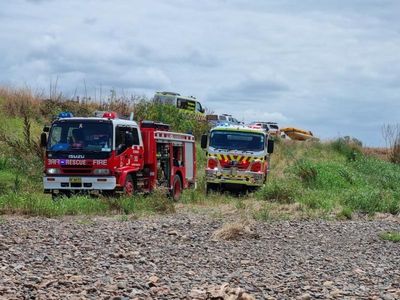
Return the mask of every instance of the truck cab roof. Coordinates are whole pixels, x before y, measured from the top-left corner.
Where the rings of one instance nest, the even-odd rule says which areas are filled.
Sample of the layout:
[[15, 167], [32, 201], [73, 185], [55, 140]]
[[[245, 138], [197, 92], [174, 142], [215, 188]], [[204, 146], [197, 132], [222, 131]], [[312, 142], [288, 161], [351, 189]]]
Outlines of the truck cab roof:
[[265, 134], [265, 132], [261, 129], [255, 128], [251, 128], [247, 126], [243, 125], [229, 125], [225, 126], [217, 126], [211, 129], [211, 131], [217, 131], [215, 130], [226, 131], [234, 131], [243, 132], [256, 133], [260, 133]]
[[58, 118], [54, 121], [64, 122], [62, 121], [94, 121], [92, 122], [101, 121], [109, 121], [113, 123], [115, 125], [128, 125], [136, 127], [138, 127], [138, 126], [137, 122], [130, 120], [115, 118], [115, 119], [99, 117], [71, 117], [67, 118]]

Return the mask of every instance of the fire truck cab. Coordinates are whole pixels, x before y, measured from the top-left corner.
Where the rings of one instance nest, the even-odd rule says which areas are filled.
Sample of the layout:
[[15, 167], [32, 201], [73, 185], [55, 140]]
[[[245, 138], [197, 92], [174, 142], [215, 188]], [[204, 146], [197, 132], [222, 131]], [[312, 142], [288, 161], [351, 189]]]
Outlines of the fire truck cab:
[[58, 118], [53, 121], [50, 127], [45, 127], [41, 137], [41, 145], [46, 148], [43, 184], [45, 193], [50, 193], [54, 197], [62, 195], [68, 196], [78, 192], [95, 192], [110, 195], [118, 193], [130, 196], [135, 192], [150, 192], [158, 186], [167, 188], [175, 200], [179, 199], [183, 189], [195, 186], [196, 161], [194, 136], [187, 134], [171, 132], [168, 125], [145, 120], [139, 124], [131, 120], [119, 119], [115, 113], [105, 112], [102, 117], [74, 117], [69, 114], [60, 114]]
[[265, 131], [244, 126], [234, 126], [228, 124], [215, 127], [211, 129], [208, 135], [202, 135], [201, 147], [206, 150], [207, 159], [207, 163], [205, 172], [206, 176], [206, 191], [218, 189], [222, 187], [233, 189], [238, 187], [242, 190], [246, 189], [253, 190], [263, 185], [266, 181], [269, 170], [270, 155], [273, 154], [274, 142]]

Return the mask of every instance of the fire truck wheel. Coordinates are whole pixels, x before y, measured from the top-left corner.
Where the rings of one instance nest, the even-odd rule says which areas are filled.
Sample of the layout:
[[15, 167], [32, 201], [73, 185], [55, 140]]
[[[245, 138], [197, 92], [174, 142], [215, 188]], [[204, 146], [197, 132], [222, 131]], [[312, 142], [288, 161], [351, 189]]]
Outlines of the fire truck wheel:
[[178, 201], [180, 198], [182, 191], [182, 183], [179, 175], [175, 175], [173, 182], [172, 197], [174, 201]]
[[211, 192], [219, 191], [219, 186], [217, 184], [211, 183], [207, 183], [206, 186], [206, 194], [209, 194]]
[[123, 194], [126, 196], [132, 196], [134, 191], [134, 185], [133, 180], [131, 175], [127, 175], [124, 186], [123, 190]]
[[57, 193], [53, 193], [51, 194], [52, 196], [52, 200], [56, 202], [57, 201], [61, 200], [63, 197], [67, 197], [67, 198], [71, 197], [71, 193], [68, 191], [63, 191], [65, 192], [61, 192], [56, 194]]

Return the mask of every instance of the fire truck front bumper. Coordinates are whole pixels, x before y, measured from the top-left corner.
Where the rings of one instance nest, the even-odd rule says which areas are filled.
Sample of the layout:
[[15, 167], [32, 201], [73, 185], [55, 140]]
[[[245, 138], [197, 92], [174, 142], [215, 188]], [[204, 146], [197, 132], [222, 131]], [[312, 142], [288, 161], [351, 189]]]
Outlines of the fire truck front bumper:
[[223, 170], [217, 169], [206, 169], [206, 181], [209, 183], [213, 183], [222, 184], [220, 183], [240, 184], [250, 186], [261, 186], [264, 184], [265, 174], [256, 172], [246, 171], [241, 171], [233, 169], [226, 169], [228, 170], [222, 169]]
[[116, 187], [116, 178], [112, 176], [106, 177], [93, 177], [85, 176], [87, 177], [52, 176], [44, 176], [43, 179], [44, 191], [50, 193], [55, 190], [114, 190]]

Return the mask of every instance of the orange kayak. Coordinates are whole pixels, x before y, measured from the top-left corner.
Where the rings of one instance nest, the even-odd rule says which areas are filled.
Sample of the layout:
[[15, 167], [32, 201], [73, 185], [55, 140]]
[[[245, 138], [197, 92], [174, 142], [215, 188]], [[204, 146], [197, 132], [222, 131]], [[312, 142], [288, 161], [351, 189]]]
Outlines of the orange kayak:
[[311, 139], [315, 139], [311, 131], [308, 131], [297, 128], [291, 127], [287, 127], [289, 128], [281, 128], [281, 132], [283, 132], [293, 140], [296, 140], [303, 141]]

